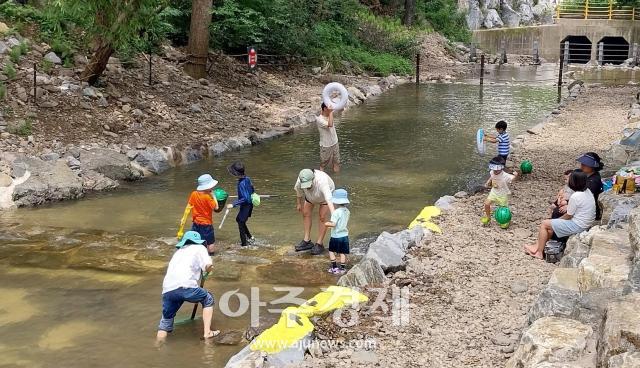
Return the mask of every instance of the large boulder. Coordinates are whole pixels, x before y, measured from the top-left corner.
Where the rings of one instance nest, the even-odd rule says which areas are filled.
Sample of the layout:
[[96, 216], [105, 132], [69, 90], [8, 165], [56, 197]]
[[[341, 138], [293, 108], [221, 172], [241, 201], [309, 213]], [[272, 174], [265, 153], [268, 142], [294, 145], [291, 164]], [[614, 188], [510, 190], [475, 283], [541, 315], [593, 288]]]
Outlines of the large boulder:
[[537, 5], [533, 6], [532, 10], [534, 17], [535, 21], [539, 23], [544, 25], [549, 24], [553, 24], [554, 20], [553, 19], [554, 9], [552, 5], [548, 3], [539, 1]]
[[484, 20], [484, 27], [488, 29], [489, 29], [497, 28], [505, 26], [499, 15], [496, 9], [489, 9]]
[[633, 292], [640, 292], [640, 260], [637, 260], [632, 267], [628, 277], [627, 284], [625, 285], [624, 292], [628, 293]]
[[571, 318], [583, 323], [590, 325], [594, 331], [598, 336], [602, 326], [607, 307], [610, 301], [622, 295], [622, 290], [607, 288], [602, 288], [600, 289], [593, 289], [581, 294], [573, 312]]
[[541, 318], [550, 316], [563, 317], [569, 317], [573, 314], [580, 295], [577, 282], [578, 270], [574, 268], [557, 268], [554, 271], [546, 287], [540, 294], [529, 311], [528, 318], [530, 324]]
[[629, 217], [629, 235], [631, 246], [635, 254], [635, 259], [636, 261], [640, 260], [640, 208], [636, 208], [630, 212]]
[[467, 25], [470, 30], [475, 30], [480, 29], [483, 22], [483, 17], [478, 0], [468, 0], [469, 8], [466, 18]]
[[628, 279], [628, 276], [631, 269], [631, 260], [633, 257], [633, 253], [629, 239], [625, 230], [609, 230], [595, 233], [591, 242], [591, 250], [588, 258], [584, 259], [579, 266], [579, 275], [578, 280], [581, 292], [587, 291], [591, 289], [602, 288], [607, 288], [622, 289]]
[[20, 171], [25, 170], [25, 175], [29, 175], [27, 180], [15, 186], [13, 193], [13, 200], [16, 206], [29, 206], [42, 204], [46, 202], [78, 198], [84, 195], [81, 179], [67, 165], [65, 161], [59, 160], [54, 162], [41, 160], [37, 158], [22, 156], [13, 161], [13, 165], [21, 168], [13, 171]]
[[601, 340], [598, 345], [598, 350], [599, 362], [601, 367], [607, 367], [610, 359], [614, 356], [624, 353], [629, 353], [640, 352], [640, 293], [632, 293], [610, 303], [608, 307]]
[[343, 275], [338, 281], [338, 286], [351, 287], [353, 288], [358, 287], [363, 287], [369, 285], [377, 285], [382, 284], [385, 280], [385, 275], [383, 269], [375, 259], [368, 258], [363, 260], [350, 269], [347, 274]]
[[489, 10], [490, 9], [498, 10], [500, 7], [500, 0], [485, 0], [483, 3], [483, 4], [482, 8], [485, 9]]
[[538, 320], [524, 333], [518, 347], [511, 358], [506, 362], [506, 367], [510, 368], [559, 367], [596, 368], [596, 340], [591, 327], [574, 320], [555, 317], [546, 317]]
[[160, 149], [154, 147], [150, 147], [138, 152], [134, 160], [144, 171], [147, 171], [153, 174], [160, 174], [170, 169], [171, 167], [168, 156]]
[[519, 8], [519, 12], [521, 17], [520, 24], [526, 26], [532, 25], [535, 21], [534, 16], [531, 5], [530, 4], [526, 2], [522, 2]]
[[119, 186], [118, 182], [103, 175], [97, 172], [90, 170], [84, 170], [81, 175], [83, 188], [87, 191], [102, 191], [115, 189]]
[[598, 198], [603, 210], [602, 215], [602, 223], [607, 225], [610, 228], [617, 227], [621, 227], [630, 221], [631, 213], [636, 207], [640, 206], [640, 195], [624, 195], [614, 194], [612, 190], [601, 194]]
[[582, 260], [588, 257], [590, 249], [590, 244], [582, 241], [580, 236], [571, 236], [567, 242], [564, 254], [559, 264], [560, 267], [571, 268], [577, 268]]
[[608, 366], [610, 368], [635, 368], [640, 367], [640, 355], [639, 351], [634, 353], [625, 353], [613, 356], [609, 359]]
[[116, 180], [135, 180], [140, 178], [141, 176], [139, 172], [133, 168], [127, 156], [116, 151], [108, 149], [93, 148], [93, 149], [81, 151], [80, 158], [81, 166], [83, 170], [92, 170], [102, 174], [111, 179]]
[[521, 16], [512, 7], [509, 1], [505, 0], [501, 0], [501, 18], [504, 23], [506, 27], [519, 27], [521, 20]]
[[417, 226], [410, 230], [405, 230], [392, 234], [385, 232], [381, 233], [379, 237], [370, 245], [364, 259], [373, 259], [387, 272], [392, 272], [405, 268], [405, 257], [408, 249], [420, 243], [424, 237], [425, 231], [421, 226]]

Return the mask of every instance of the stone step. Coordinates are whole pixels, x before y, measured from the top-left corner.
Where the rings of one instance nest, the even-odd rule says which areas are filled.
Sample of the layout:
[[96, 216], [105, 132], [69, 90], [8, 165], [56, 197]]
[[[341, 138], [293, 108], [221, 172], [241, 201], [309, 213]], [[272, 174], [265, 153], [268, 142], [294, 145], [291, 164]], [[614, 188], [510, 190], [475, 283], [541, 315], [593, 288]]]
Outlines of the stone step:
[[[598, 345], [598, 360], [601, 367], [614, 367], [615, 365], [608, 364], [612, 361], [617, 361], [614, 356], [624, 353], [635, 353], [640, 352], [640, 293], [633, 293], [622, 297], [610, 303], [607, 308], [607, 312], [602, 335]], [[616, 365], [623, 368], [626, 365]], [[639, 361], [636, 356], [635, 362]], [[632, 358], [627, 359], [631, 362]]]
[[631, 269], [631, 262], [625, 257], [610, 257], [602, 255], [592, 255], [581, 261], [579, 267], [578, 284], [581, 292], [586, 292], [593, 289], [604, 288], [622, 289], [626, 285]]
[[629, 237], [629, 232], [621, 229], [611, 230], [599, 232], [594, 235], [591, 242], [591, 250], [589, 255], [598, 255], [610, 257], [622, 257], [631, 260], [634, 256]]
[[543, 367], [595, 368], [597, 359], [596, 340], [594, 332], [590, 326], [571, 319], [554, 317], [545, 317], [538, 320], [524, 333], [514, 355], [507, 361], [506, 368]]
[[575, 309], [579, 299], [580, 294], [578, 284], [578, 268], [556, 268], [553, 273], [546, 287], [540, 294], [530, 309], [528, 315], [529, 324], [532, 324], [540, 318], [552, 316], [559, 317], [571, 317]]

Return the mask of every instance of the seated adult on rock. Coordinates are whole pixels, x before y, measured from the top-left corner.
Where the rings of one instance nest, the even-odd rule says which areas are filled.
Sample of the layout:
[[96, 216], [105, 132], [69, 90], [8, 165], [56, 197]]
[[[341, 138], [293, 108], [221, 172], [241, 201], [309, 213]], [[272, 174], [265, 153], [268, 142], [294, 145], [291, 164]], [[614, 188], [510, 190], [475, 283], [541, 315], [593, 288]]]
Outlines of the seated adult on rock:
[[596, 203], [593, 195], [587, 186], [587, 174], [582, 172], [572, 172], [569, 178], [568, 185], [570, 189], [574, 191], [569, 200], [566, 213], [559, 218], [548, 220], [544, 220], [540, 226], [537, 242], [533, 244], [524, 246], [525, 253], [534, 257], [542, 259], [545, 245], [554, 235], [558, 238], [563, 238], [586, 231], [592, 226], [596, 216]]
[[599, 195], [603, 192], [603, 188], [601, 176], [599, 172], [604, 168], [604, 166], [599, 155], [593, 152], [587, 152], [578, 158], [577, 160], [581, 165], [580, 170], [586, 174], [587, 174], [587, 185], [594, 197], [596, 205], [596, 215], [595, 220], [600, 220], [602, 215], [598, 202]]

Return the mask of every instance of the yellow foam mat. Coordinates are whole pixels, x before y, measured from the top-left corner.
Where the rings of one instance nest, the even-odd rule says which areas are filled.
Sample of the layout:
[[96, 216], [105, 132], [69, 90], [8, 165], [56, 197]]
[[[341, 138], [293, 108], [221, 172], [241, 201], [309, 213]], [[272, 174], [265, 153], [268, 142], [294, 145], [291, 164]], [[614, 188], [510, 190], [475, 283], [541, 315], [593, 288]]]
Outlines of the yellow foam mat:
[[430, 221], [431, 218], [439, 216], [441, 214], [441, 210], [434, 206], [426, 206], [422, 210], [416, 217], [409, 225], [408, 228], [411, 229], [418, 225], [419, 225], [433, 232], [438, 233], [443, 233], [439, 226]]
[[364, 295], [350, 288], [337, 286], [331, 286], [324, 291], [316, 295], [298, 307], [288, 307], [282, 313], [278, 323], [266, 330], [255, 339], [250, 345], [250, 349], [254, 351], [259, 350], [271, 354], [277, 353], [292, 346], [313, 331], [314, 327], [309, 318], [313, 316], [320, 316], [341, 308], [351, 306], [355, 304], [368, 302], [368, 298]]

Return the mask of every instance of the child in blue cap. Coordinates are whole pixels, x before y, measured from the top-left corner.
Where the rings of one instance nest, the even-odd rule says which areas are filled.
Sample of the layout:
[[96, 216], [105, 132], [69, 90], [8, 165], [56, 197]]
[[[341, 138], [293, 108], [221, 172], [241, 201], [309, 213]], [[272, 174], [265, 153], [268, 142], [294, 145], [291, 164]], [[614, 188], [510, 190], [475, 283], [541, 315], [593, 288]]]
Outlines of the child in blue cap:
[[227, 205], [228, 209], [239, 207], [238, 215], [237, 215], [236, 220], [239, 230], [241, 246], [253, 245], [254, 239], [251, 234], [247, 225], [247, 222], [252, 215], [253, 209], [253, 205], [252, 196], [255, 192], [251, 179], [245, 175], [245, 167], [241, 162], [237, 161], [227, 168], [230, 174], [238, 178], [237, 189], [238, 195], [238, 199], [231, 204]]
[[[335, 210], [331, 216], [331, 221], [325, 223], [326, 226], [331, 228], [331, 238], [329, 244], [329, 255], [331, 263], [328, 272], [334, 274], [344, 274], [346, 271], [346, 255], [350, 253], [349, 244], [348, 231], [347, 227], [350, 216], [350, 212], [346, 205], [350, 203], [347, 191], [343, 189], [336, 189], [332, 194], [332, 202], [335, 206]], [[340, 267], [337, 266], [335, 253], [340, 256]]]
[[212, 260], [205, 247], [199, 246], [205, 243], [197, 231], [187, 231], [176, 246], [177, 250], [172, 257], [163, 281], [162, 300], [162, 317], [158, 327], [157, 338], [159, 342], [166, 339], [168, 333], [173, 331], [174, 318], [177, 312], [184, 302], [201, 303], [203, 308], [204, 334], [205, 339], [215, 337], [219, 332], [211, 329], [214, 300], [212, 294], [198, 284], [202, 272], [209, 272], [213, 269]]

